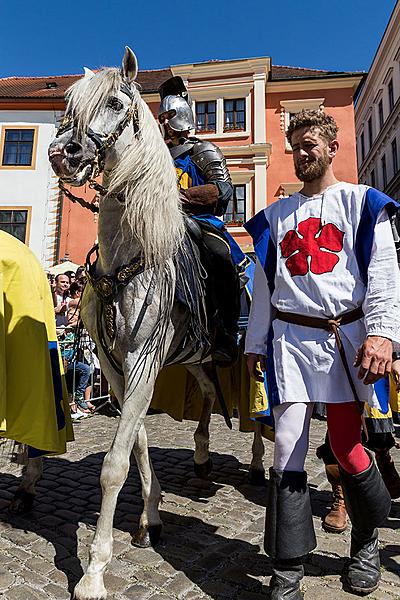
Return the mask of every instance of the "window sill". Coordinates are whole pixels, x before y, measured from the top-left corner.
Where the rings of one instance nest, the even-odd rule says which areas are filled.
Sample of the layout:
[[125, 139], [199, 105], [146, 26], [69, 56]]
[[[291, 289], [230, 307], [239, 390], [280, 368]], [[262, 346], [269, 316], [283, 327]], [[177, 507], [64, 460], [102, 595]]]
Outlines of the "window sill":
[[196, 133], [197, 137], [201, 138], [204, 137], [209, 140], [216, 139], [221, 139], [242, 138], [246, 138], [250, 137], [251, 133], [250, 131], [245, 131], [240, 130], [236, 131], [233, 131], [217, 133], [210, 134], [204, 133]]
[[246, 229], [241, 225], [242, 226], [237, 225], [233, 225], [225, 224], [229, 233], [233, 234], [234, 233], [247, 233]]

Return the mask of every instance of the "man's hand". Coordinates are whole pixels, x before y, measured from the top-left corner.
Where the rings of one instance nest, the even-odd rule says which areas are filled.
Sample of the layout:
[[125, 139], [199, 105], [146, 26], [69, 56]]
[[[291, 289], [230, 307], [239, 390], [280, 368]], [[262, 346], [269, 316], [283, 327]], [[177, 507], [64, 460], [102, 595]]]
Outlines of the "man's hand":
[[396, 385], [396, 389], [399, 393], [400, 389], [400, 359], [396, 359], [392, 364], [392, 374]]
[[266, 356], [259, 354], [249, 353], [247, 357], [247, 364], [249, 375], [257, 381], [264, 382], [264, 373], [266, 370]]
[[392, 369], [392, 356], [393, 348], [391, 340], [378, 336], [368, 336], [361, 347], [357, 350], [354, 366], [359, 367], [358, 378], [363, 379], [364, 385], [373, 384], [383, 377], [388, 376]]

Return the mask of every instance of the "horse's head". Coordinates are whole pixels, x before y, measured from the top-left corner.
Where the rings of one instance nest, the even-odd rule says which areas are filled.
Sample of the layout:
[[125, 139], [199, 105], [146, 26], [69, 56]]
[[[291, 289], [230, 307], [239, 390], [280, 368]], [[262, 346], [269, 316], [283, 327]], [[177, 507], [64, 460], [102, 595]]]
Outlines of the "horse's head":
[[132, 140], [138, 129], [137, 104], [139, 93], [134, 82], [138, 70], [136, 57], [130, 48], [126, 47], [121, 69], [105, 68], [96, 73], [85, 68], [85, 76], [73, 85], [67, 92], [67, 104], [65, 116], [59, 128], [55, 139], [49, 147], [49, 157], [51, 165], [57, 176], [70, 185], [80, 186], [104, 170], [111, 170], [118, 161], [120, 156]]

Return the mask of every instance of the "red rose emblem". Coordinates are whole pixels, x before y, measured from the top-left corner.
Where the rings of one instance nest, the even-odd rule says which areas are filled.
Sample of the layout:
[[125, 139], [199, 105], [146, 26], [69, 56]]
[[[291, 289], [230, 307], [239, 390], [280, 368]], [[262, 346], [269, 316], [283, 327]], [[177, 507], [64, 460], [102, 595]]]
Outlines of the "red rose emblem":
[[339, 257], [335, 253], [340, 252], [343, 248], [343, 242], [344, 232], [340, 231], [336, 225], [329, 223], [322, 226], [320, 218], [311, 217], [299, 223], [298, 230], [291, 230], [286, 233], [280, 244], [282, 256], [287, 259], [285, 263], [292, 276], [299, 275], [305, 275], [310, 271], [315, 274], [320, 274], [331, 272], [339, 261]]

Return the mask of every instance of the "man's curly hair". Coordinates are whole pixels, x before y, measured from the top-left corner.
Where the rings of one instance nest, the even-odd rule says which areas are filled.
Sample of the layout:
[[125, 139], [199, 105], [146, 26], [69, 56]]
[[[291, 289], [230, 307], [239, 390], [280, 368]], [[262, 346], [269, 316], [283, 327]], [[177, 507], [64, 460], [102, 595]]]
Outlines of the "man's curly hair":
[[329, 143], [337, 138], [338, 131], [338, 127], [333, 117], [325, 113], [321, 110], [317, 110], [303, 109], [292, 117], [289, 124], [286, 135], [289, 142], [291, 144], [292, 135], [295, 130], [305, 127], [315, 128], [319, 130], [322, 137]]

